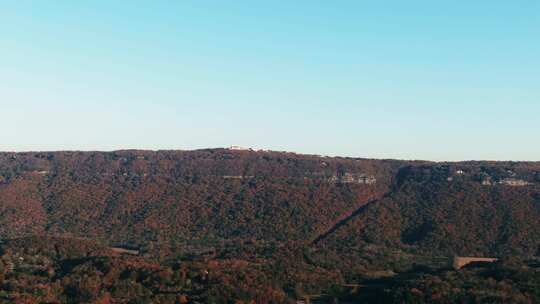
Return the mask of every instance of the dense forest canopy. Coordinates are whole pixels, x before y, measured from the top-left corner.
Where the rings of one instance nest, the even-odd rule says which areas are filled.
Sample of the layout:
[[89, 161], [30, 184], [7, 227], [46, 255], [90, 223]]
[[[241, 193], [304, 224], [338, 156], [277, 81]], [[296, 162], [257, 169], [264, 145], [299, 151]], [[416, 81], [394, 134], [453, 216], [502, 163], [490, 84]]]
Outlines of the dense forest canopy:
[[[3, 241], [0, 284], [4, 299], [25, 298], [29, 301], [90, 302], [130, 303], [134, 298], [144, 298], [148, 301], [168, 303], [235, 299], [248, 302], [283, 302], [312, 295], [359, 299], [348, 287], [373, 277], [408, 273], [418, 264], [442, 267], [453, 255], [534, 259], [540, 250], [540, 162], [474, 162], [444, 163], [328, 157], [280, 152], [220, 149], [192, 151], [39, 152], [0, 153], [0, 237]], [[135, 252], [138, 256], [127, 256], [114, 248]], [[247, 288], [252, 279], [262, 288]], [[398, 289], [413, 298], [408, 289]], [[524, 300], [531, 295], [519, 291]], [[48, 291], [37, 291], [36, 284]], [[87, 281], [90, 272], [94, 281]]]

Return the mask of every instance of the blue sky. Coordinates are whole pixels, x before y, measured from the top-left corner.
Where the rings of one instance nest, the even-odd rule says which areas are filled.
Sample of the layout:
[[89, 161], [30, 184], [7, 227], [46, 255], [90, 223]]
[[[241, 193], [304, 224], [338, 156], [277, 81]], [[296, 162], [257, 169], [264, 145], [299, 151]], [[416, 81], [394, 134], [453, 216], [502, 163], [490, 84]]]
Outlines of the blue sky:
[[191, 149], [232, 145], [317, 154], [385, 158], [447, 160], [485, 159], [540, 160], [539, 122], [540, 106], [540, 1], [535, 1], [258, 1], [33, 1], [20, 0], [0, 3], [0, 102], [2, 117], [0, 151], [49, 150], [109, 150], [129, 148], [156, 149]]

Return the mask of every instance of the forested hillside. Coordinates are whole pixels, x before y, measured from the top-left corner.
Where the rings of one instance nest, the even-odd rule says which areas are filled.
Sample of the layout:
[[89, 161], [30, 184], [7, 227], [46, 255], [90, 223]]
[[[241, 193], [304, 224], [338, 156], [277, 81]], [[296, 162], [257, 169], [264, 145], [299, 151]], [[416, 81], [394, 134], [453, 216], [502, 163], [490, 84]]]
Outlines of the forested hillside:
[[[408, 260], [412, 262], [448, 257], [456, 255], [470, 256], [518, 257], [525, 258], [534, 257], [540, 253], [540, 189], [538, 181], [537, 164], [497, 163], [463, 163], [461, 164], [435, 164], [415, 166], [407, 166], [401, 169], [391, 190], [385, 197], [366, 206], [359, 214], [342, 225], [326, 238], [317, 242], [316, 247], [328, 259], [328, 251], [335, 258], [335, 262], [345, 268], [363, 267], [380, 263], [380, 259], [386, 262], [399, 263]], [[364, 259], [375, 255], [376, 259]]]
[[[79, 287], [67, 288], [63, 280], [100, 267], [105, 263], [118, 263], [127, 269], [142, 267], [141, 280], [151, 280], [154, 287], [140, 291], [151, 299], [163, 298], [178, 303], [179, 297], [167, 296], [178, 293], [200, 301], [216, 296], [220, 284], [228, 288], [229, 297], [244, 300], [265, 298], [281, 302], [311, 294], [355, 299], [356, 293], [343, 288], [374, 277], [407, 272], [419, 264], [441, 267], [454, 255], [535, 258], [540, 248], [540, 163], [500, 162], [441, 163], [325, 157], [281, 152], [218, 149], [192, 151], [157, 151], [0, 153], [0, 237], [3, 241], [4, 271], [9, 280], [17, 280], [21, 274], [5, 268], [7, 262], [20, 256], [13, 248], [28, 248], [24, 255], [45, 257], [55, 276], [40, 272], [35, 282], [22, 284], [51, 284], [53, 298], [66, 300]], [[95, 278], [101, 297], [113, 297], [118, 287], [100, 269]], [[259, 278], [267, 293], [238, 286], [246, 277]], [[166, 285], [153, 282], [152, 267], [169, 272]], [[178, 270], [181, 263], [196, 270], [190, 280], [199, 285], [186, 287], [187, 274]], [[139, 257], [116, 256], [111, 246], [135, 251]], [[212, 285], [199, 272], [210, 267], [216, 269]], [[62, 244], [67, 242], [80, 249], [71, 254]], [[10, 300], [17, 294], [34, 293], [13, 287]], [[119, 293], [126, 303], [137, 297]], [[40, 243], [40, 238], [48, 238], [50, 242]], [[237, 277], [240, 267], [245, 275]], [[103, 299], [88, 297], [89, 302]]]
[[323, 158], [285, 153], [260, 153], [248, 151], [232, 151], [220, 149], [188, 152], [171, 152], [122, 151], [110, 153], [83, 153], [75, 152], [2, 154], [0, 160], [0, 173], [2, 181], [0, 185], [0, 234], [4, 239], [39, 233], [74, 236], [142, 246], [159, 245], [181, 242], [195, 238], [211, 242], [235, 239], [249, 239], [269, 241], [304, 240], [315, 237], [341, 217], [387, 192], [401, 163], [394, 161], [383, 161]]

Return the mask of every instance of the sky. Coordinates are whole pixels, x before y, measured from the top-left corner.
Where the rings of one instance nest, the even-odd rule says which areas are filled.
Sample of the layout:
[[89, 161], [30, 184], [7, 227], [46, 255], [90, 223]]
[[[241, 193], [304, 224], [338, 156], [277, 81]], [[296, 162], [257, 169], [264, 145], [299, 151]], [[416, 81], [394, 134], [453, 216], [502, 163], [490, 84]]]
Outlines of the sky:
[[21, 0], [0, 2], [0, 151], [97, 150], [134, 149], [196, 149], [237, 145], [247, 147], [314, 154], [377, 158], [448, 160], [540, 160], [540, 0], [372, 1], [355, 0], [235, 1], [137, 1], [37, 1]]

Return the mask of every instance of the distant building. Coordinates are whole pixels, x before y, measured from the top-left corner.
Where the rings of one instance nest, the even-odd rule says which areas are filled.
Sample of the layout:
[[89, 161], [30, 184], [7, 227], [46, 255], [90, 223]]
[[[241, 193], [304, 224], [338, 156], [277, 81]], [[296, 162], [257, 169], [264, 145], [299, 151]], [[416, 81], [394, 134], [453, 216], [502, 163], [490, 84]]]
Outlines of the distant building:
[[252, 150], [248, 148], [244, 148], [240, 146], [236, 146], [234, 145], [232, 146], [231, 146], [227, 149], [232, 150], [243, 151], [248, 150]]

